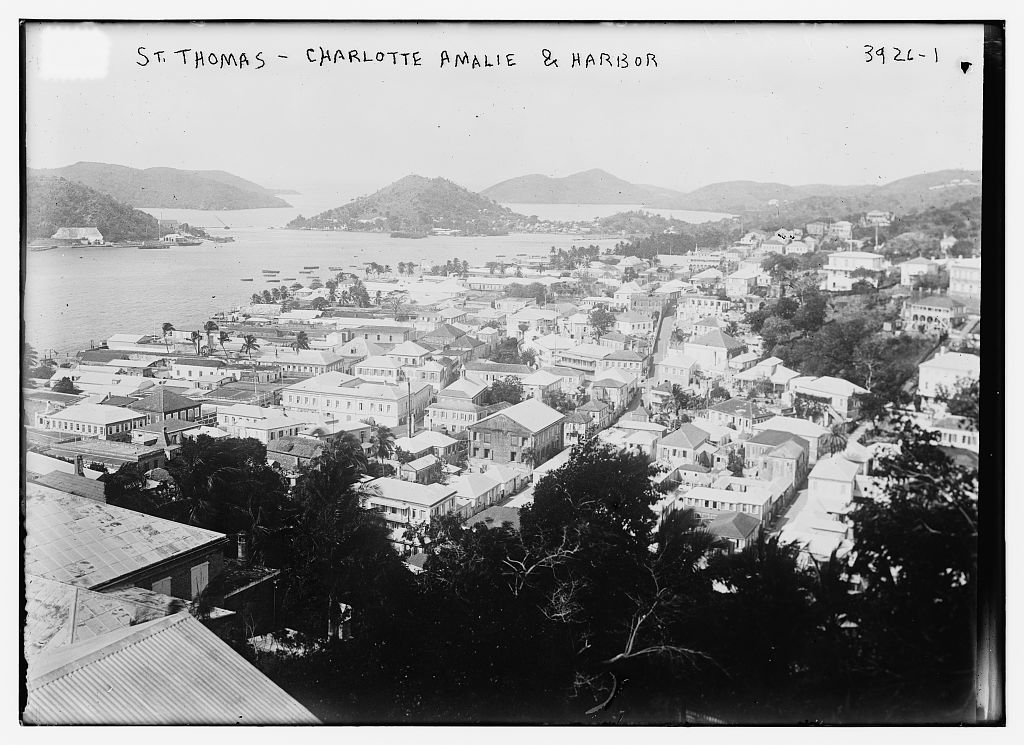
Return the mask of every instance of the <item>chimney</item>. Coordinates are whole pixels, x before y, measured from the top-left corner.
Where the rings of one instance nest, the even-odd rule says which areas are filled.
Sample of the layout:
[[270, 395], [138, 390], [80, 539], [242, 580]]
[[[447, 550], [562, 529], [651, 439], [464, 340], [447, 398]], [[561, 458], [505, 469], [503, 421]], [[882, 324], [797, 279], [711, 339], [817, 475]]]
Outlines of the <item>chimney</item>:
[[237, 552], [237, 561], [244, 566], [249, 564], [249, 553], [248, 536], [243, 533], [239, 533], [236, 538]]
[[75, 474], [82, 477], [85, 477], [84, 470], [84, 466], [83, 455], [80, 454], [75, 456]]
[[172, 444], [168, 434], [167, 427], [165, 423], [162, 428], [163, 441], [164, 447], [168, 447]]

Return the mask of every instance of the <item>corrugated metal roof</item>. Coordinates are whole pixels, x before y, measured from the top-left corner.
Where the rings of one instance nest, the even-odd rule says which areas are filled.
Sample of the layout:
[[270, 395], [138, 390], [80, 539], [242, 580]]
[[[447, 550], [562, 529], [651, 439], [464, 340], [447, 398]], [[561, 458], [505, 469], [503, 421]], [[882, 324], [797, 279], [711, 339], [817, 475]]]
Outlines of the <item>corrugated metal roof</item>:
[[123, 724], [127, 725], [216, 724], [319, 724], [318, 719], [186, 612], [122, 629], [38, 658], [38, 675], [28, 682], [28, 703], [24, 713], [25, 722], [36, 724]]
[[131, 588], [134, 592], [105, 594], [31, 575], [25, 575], [26, 622], [24, 632], [24, 652], [29, 665], [29, 677], [35, 677], [35, 661], [38, 656], [122, 628], [178, 612], [190, 605], [185, 601], [138, 588]]
[[222, 541], [226, 538], [223, 534], [163, 519], [69, 494], [52, 493], [27, 494], [26, 514], [25, 573], [89, 588], [100, 585], [192, 549]]

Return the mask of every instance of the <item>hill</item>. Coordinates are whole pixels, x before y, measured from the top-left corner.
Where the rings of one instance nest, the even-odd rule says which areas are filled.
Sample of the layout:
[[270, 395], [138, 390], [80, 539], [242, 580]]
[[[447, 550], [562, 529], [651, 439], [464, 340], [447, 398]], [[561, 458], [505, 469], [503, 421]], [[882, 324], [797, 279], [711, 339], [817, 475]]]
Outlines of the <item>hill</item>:
[[106, 240], [110, 241], [155, 239], [158, 235], [158, 226], [156, 218], [122, 203], [103, 193], [63, 178], [44, 176], [29, 172], [26, 191], [27, 233], [26, 240], [31, 241], [38, 238], [49, 238], [61, 227], [97, 227]]
[[953, 204], [981, 195], [981, 173], [976, 171], [946, 170], [906, 177], [880, 186], [814, 184], [793, 186], [780, 183], [748, 181], [731, 181], [714, 183], [686, 193], [656, 186], [632, 184], [601, 170], [592, 170], [561, 178], [552, 178], [536, 174], [507, 180], [486, 189], [481, 194], [503, 203], [604, 204], [636, 204], [648, 207], [722, 212], [735, 214], [786, 213], [795, 218], [809, 215], [809, 219], [877, 209], [902, 213]]
[[369, 195], [309, 218], [300, 216], [288, 224], [288, 228], [323, 229], [343, 229], [365, 231], [397, 231], [418, 234], [428, 233], [433, 229], [459, 230], [466, 234], [484, 235], [507, 232], [513, 224], [526, 218], [480, 195], [442, 178], [427, 178], [415, 175], [409, 175]]
[[80, 162], [63, 168], [29, 170], [41, 176], [61, 177], [99, 191], [129, 205], [146, 207], [227, 210], [291, 206], [287, 202], [270, 193], [263, 187], [224, 171], [191, 171], [161, 167], [138, 169], [113, 164]]
[[594, 169], [559, 178], [535, 174], [509, 179], [486, 189], [480, 194], [501, 203], [596, 204], [640, 204], [650, 206], [663, 206], [683, 197], [683, 193], [655, 186], [633, 184], [600, 169]]

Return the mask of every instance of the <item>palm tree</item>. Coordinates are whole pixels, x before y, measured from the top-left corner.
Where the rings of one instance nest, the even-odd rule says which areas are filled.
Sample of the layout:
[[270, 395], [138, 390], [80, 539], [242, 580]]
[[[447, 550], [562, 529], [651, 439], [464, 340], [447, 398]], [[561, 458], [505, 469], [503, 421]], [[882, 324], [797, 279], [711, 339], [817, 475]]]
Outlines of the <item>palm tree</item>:
[[823, 441], [823, 445], [828, 448], [831, 454], [835, 454], [845, 449], [848, 442], [848, 438], [842, 423], [837, 423], [832, 427], [830, 432]]
[[371, 438], [371, 453], [382, 463], [383, 459], [389, 458], [394, 454], [395, 446], [395, 436], [392, 430], [385, 425], [375, 424], [372, 431]]
[[162, 333], [167, 350], [169, 353], [169, 343], [167, 340], [167, 336], [171, 333], [175, 331], [175, 327], [170, 322], [165, 322], [162, 326]]
[[260, 349], [260, 344], [254, 335], [245, 335], [243, 338], [243, 342], [240, 350], [248, 355], [250, 362], [252, 361], [252, 352]]
[[198, 331], [193, 331], [190, 335], [190, 339], [192, 343], [196, 345], [196, 351], [198, 357], [201, 353], [200, 348], [200, 343], [202, 339], [202, 333]]
[[204, 325], [203, 329], [207, 336], [207, 341], [208, 355], [212, 355], [213, 346], [212, 333], [219, 330], [219, 326], [212, 320], [208, 320]]
[[296, 353], [300, 350], [308, 350], [310, 347], [308, 335], [305, 331], [299, 331], [295, 340], [290, 345]]
[[227, 353], [224, 344], [231, 339], [230, 335], [224, 331], [220, 331], [218, 341], [221, 349], [227, 359]]

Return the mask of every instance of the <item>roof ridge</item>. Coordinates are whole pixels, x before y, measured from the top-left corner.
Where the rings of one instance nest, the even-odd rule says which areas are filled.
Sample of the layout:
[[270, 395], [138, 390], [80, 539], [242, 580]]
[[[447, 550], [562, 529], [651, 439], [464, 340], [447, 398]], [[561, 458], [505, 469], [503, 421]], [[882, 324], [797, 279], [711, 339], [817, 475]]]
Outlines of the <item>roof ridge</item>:
[[[38, 690], [79, 670], [100, 660], [123, 651], [137, 644], [143, 640], [163, 632], [193, 616], [187, 611], [182, 611], [176, 614], [165, 616], [124, 628], [133, 630], [78, 658], [43, 673], [31, 680], [27, 681], [27, 687], [31, 690]], [[122, 633], [120, 629], [77, 643], [82, 645], [102, 639], [106, 636]], [[65, 653], [77, 645], [73, 644], [59, 649]]]

